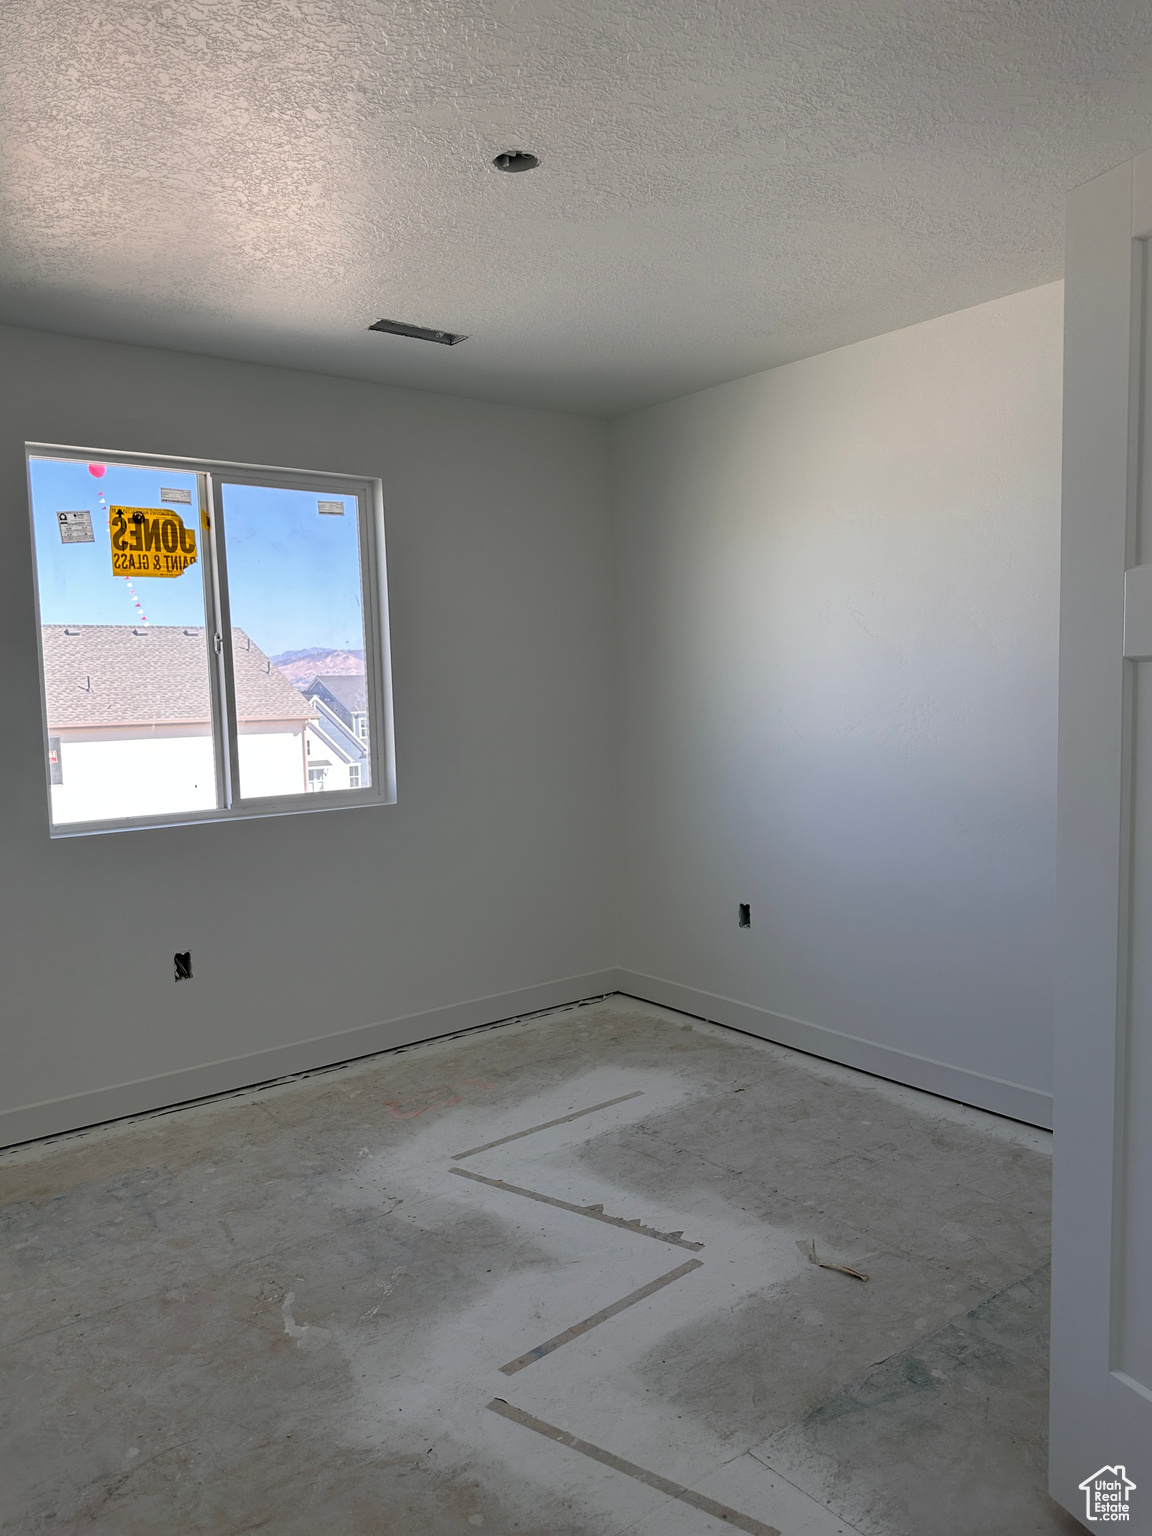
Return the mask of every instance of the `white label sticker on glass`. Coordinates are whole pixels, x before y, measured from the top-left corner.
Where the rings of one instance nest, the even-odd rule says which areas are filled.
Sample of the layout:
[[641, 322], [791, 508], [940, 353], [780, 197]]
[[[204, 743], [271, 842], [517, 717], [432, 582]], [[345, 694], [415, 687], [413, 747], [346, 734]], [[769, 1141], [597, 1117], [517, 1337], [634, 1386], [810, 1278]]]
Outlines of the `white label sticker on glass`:
[[345, 515], [345, 509], [342, 501], [321, 500], [317, 502], [320, 515], [341, 516]]
[[160, 495], [160, 500], [166, 503], [191, 505], [192, 495], [190, 489], [178, 488], [161, 488]]
[[58, 511], [57, 516], [61, 540], [63, 544], [84, 543], [94, 543], [94, 537], [90, 510], [78, 510], [76, 511]]

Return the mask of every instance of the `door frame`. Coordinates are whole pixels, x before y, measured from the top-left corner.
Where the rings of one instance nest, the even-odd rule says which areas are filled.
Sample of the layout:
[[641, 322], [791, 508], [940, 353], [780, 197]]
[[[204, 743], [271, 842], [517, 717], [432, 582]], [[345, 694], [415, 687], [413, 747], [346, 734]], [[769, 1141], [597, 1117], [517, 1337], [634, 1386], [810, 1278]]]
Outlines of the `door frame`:
[[1152, 235], [1152, 157], [1152, 151], [1103, 174], [1071, 193], [1066, 250], [1057, 878], [1058, 975], [1056, 989], [1050, 1477], [1052, 1496], [1082, 1521], [1087, 1513], [1080, 1482], [1105, 1465], [1124, 1464], [1137, 1486], [1127, 1531], [1152, 1532], [1152, 1383], [1138, 1383], [1118, 1368], [1121, 1344], [1120, 1277], [1124, 1238], [1125, 1062], [1129, 1032], [1130, 821], [1134, 668], [1142, 663], [1124, 657], [1125, 572], [1152, 554], [1137, 547], [1141, 496], [1147, 242]]

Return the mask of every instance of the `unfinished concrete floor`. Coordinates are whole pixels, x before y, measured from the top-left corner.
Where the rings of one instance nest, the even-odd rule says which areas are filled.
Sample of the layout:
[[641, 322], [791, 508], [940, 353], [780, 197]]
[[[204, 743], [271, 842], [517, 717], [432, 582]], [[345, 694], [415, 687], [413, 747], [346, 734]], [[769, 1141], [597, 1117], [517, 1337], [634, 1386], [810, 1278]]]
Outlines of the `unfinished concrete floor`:
[[[1082, 1530], [1044, 1494], [1049, 1154], [1046, 1134], [619, 997], [382, 1057], [336, 1072], [0, 1155], [3, 1430], [0, 1531], [55, 1532], [468, 1536], [477, 1529], [535, 1536], [684, 1536], [735, 1529], [786, 1536], [1014, 1536]], [[868, 1281], [810, 1262], [816, 1258], [861, 1271]]]

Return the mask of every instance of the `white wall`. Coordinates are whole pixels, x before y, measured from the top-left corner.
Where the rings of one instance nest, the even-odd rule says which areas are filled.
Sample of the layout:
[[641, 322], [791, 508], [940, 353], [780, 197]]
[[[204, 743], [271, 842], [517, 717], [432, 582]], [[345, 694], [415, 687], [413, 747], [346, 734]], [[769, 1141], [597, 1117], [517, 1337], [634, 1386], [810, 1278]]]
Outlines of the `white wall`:
[[303, 720], [296, 722], [250, 720], [238, 726], [238, 765], [241, 794], [246, 798], [301, 793], [307, 790], [307, 768], [305, 748], [306, 726]]
[[[616, 985], [897, 1078], [1042, 1122], [1050, 1084], [1061, 294], [1056, 284], [604, 423], [186, 355], [0, 329], [1, 641], [7, 682], [4, 793], [0, 822], [0, 1142], [225, 1088], [562, 1001]], [[23, 451], [25, 439], [380, 475], [386, 498], [399, 792], [397, 806], [49, 841]], [[171, 955], [192, 948], [195, 981], [173, 986]], [[608, 436], [615, 497], [615, 553], [608, 504]], [[737, 929], [738, 902], [752, 902], [752, 930]]]
[[[1062, 293], [1057, 283], [637, 413], [612, 424], [619, 676], [620, 963], [645, 995], [972, 1101], [1044, 1121], [1050, 1088]], [[737, 904], [752, 903], [752, 930], [737, 929]]]
[[[208, 809], [216, 805], [215, 761], [209, 724], [183, 723], [172, 725], [89, 728], [82, 730], [55, 729], [52, 734], [59, 737], [62, 782], [51, 787], [52, 817], [57, 828], [73, 823], [143, 815], [161, 816]], [[302, 787], [301, 749], [296, 738], [297, 789]]]
[[[0, 1141], [101, 1118], [587, 994], [612, 966], [609, 549], [604, 423], [192, 356], [0, 329], [0, 518], [0, 639], [5, 665], [4, 793], [0, 811], [0, 1112], [56, 1100], [42, 1111], [0, 1115]], [[399, 795], [398, 805], [49, 841], [23, 445], [28, 440], [379, 475], [386, 499]], [[173, 985], [172, 953], [191, 948], [195, 980]], [[292, 1049], [316, 1034], [315, 1018], [354, 1037]]]

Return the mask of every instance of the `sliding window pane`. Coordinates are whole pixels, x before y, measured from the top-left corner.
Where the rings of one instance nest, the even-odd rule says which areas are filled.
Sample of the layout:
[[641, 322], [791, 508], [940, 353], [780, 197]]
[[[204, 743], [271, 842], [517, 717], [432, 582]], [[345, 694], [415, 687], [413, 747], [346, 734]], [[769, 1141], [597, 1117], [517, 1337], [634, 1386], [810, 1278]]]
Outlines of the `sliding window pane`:
[[352, 494], [224, 482], [221, 486], [236, 689], [240, 790], [242, 799], [365, 788], [370, 785], [370, 715], [366, 679], [364, 618], [358, 498]]
[[46, 696], [51, 814], [54, 826], [201, 811], [217, 807], [202, 564], [201, 511], [195, 473], [32, 456], [30, 466], [35, 553]]

